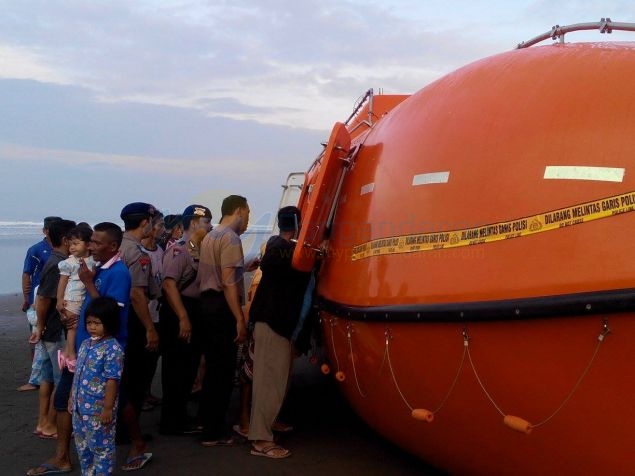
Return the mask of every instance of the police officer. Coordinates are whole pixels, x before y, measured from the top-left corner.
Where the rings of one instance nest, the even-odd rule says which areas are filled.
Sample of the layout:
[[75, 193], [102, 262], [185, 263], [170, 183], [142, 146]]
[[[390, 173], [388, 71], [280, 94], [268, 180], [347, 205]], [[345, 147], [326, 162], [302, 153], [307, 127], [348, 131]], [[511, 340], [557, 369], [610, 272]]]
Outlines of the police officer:
[[162, 382], [163, 398], [161, 410], [160, 434], [190, 434], [198, 431], [193, 426], [188, 424], [187, 405], [202, 353], [200, 342], [200, 313], [199, 306], [200, 289], [197, 280], [198, 258], [191, 253], [192, 247], [188, 245], [194, 234], [207, 233], [211, 228], [212, 215], [210, 209], [201, 205], [189, 205], [182, 214], [184, 234], [178, 242], [166, 250], [163, 260], [163, 279], [162, 289], [164, 298], [160, 311], [160, 326], [162, 357]]
[[119, 251], [122, 259], [128, 267], [131, 277], [130, 307], [128, 318], [128, 341], [125, 354], [124, 373], [122, 377], [120, 401], [121, 416], [132, 443], [124, 470], [133, 470], [142, 467], [147, 461], [146, 445], [139, 426], [139, 417], [149, 381], [153, 356], [149, 353], [158, 351], [159, 337], [151, 317], [148, 306], [149, 300], [158, 296], [159, 290], [152, 273], [150, 256], [142, 249], [141, 240], [148, 236], [152, 228], [152, 219], [157, 212], [155, 207], [147, 203], [135, 202], [127, 205], [122, 209], [120, 216], [124, 223], [124, 233]]

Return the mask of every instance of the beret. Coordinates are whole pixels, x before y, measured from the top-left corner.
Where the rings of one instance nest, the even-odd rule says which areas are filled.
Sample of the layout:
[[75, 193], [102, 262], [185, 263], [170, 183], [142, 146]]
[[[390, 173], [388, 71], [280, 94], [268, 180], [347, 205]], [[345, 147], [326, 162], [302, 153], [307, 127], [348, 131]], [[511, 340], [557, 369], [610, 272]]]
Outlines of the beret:
[[146, 215], [152, 217], [156, 214], [157, 210], [153, 205], [147, 203], [141, 202], [134, 202], [124, 206], [121, 212], [120, 216], [123, 220], [125, 216], [136, 215]]
[[209, 208], [204, 206], [200, 205], [193, 204], [195, 205], [190, 205], [186, 207], [182, 214], [185, 217], [201, 217], [212, 218], [212, 214]]

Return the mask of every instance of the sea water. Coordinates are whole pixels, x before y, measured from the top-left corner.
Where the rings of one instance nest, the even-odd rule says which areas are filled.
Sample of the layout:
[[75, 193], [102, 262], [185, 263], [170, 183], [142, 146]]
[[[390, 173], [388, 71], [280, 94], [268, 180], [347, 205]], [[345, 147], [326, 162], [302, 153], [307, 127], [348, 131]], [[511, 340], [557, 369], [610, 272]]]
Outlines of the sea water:
[[43, 238], [41, 223], [25, 222], [0, 221], [0, 261], [1, 265], [0, 278], [0, 294], [17, 293], [21, 293], [21, 278], [24, 261], [27, 249], [34, 244]]
[[[21, 293], [21, 278], [24, 261], [27, 249], [43, 238], [41, 223], [29, 222], [0, 221], [0, 261], [1, 265], [0, 280], [0, 294]], [[261, 245], [271, 233], [271, 228], [262, 226], [252, 226], [241, 236], [245, 257], [245, 261], [248, 262], [259, 254]]]

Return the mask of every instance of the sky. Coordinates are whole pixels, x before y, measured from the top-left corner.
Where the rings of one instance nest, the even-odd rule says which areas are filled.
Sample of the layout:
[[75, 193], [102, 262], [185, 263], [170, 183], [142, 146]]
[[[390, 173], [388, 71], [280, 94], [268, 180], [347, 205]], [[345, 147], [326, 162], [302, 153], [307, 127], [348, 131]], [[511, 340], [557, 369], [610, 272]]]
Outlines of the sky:
[[[348, 118], [356, 102], [369, 88], [389, 94], [411, 94], [453, 70], [487, 56], [502, 53], [554, 26], [596, 21], [605, 16], [617, 22], [635, 22], [632, 1], [608, 0], [499, 0], [208, 0], [0, 0], [0, 221], [39, 221], [48, 214], [83, 221], [116, 221], [123, 205], [135, 201], [150, 202], [166, 213], [180, 213], [190, 202], [210, 206], [217, 221], [222, 198], [232, 193], [246, 196], [252, 209], [251, 224], [267, 225], [276, 209], [287, 174], [306, 170], [320, 150], [334, 123]], [[569, 33], [565, 41], [635, 41], [635, 33]]]

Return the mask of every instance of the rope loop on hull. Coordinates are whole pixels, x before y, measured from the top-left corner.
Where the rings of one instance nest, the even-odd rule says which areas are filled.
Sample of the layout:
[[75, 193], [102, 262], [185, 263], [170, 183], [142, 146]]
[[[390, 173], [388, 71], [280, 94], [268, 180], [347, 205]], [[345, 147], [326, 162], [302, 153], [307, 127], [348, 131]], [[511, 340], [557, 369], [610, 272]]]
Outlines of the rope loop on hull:
[[545, 424], [555, 417], [560, 412], [573, 396], [580, 386], [582, 382], [589, 372], [598, 354], [601, 345], [606, 337], [611, 331], [608, 325], [608, 320], [603, 318], [602, 330], [597, 338], [597, 343], [594, 351], [589, 361], [572, 388], [557, 408], [547, 417], [538, 423], [532, 424], [522, 418], [505, 413], [487, 390], [479, 375], [473, 360], [470, 350], [469, 337], [465, 328], [464, 333], [464, 345], [472, 370], [477, 381], [483, 392], [494, 407], [503, 417], [504, 424], [517, 431], [529, 434], [533, 428], [537, 428]]
[[435, 410], [428, 410], [421, 408], [413, 408], [404, 395], [397, 381], [397, 377], [393, 368], [390, 356], [390, 342], [392, 338], [389, 328], [386, 328], [385, 335], [386, 335], [385, 344], [384, 355], [388, 363], [392, 379], [398, 392], [404, 403], [408, 407], [411, 412], [411, 416], [416, 419], [428, 422], [432, 422], [435, 414], [436, 414], [443, 408], [450, 396], [452, 394], [457, 383], [463, 367], [467, 351], [467, 347], [465, 347], [454, 378], [448, 390]]
[[[497, 402], [487, 388], [479, 374], [470, 349], [471, 338], [466, 327], [462, 329], [463, 352], [454, 377], [447, 391], [436, 408], [432, 410], [421, 408], [416, 408], [412, 405], [399, 384], [391, 356], [391, 344], [394, 338], [390, 329], [387, 325], [384, 330], [385, 344], [382, 359], [375, 381], [369, 388], [373, 388], [380, 377], [385, 363], [388, 364], [391, 379], [401, 399], [410, 412], [412, 417], [420, 421], [432, 422], [436, 414], [443, 408], [456, 387], [467, 357], [469, 363], [476, 380], [484, 394], [503, 419], [503, 423], [511, 429], [528, 434], [534, 429], [546, 424], [558, 414], [570, 400], [579, 388], [587, 375], [596, 359], [602, 344], [611, 331], [608, 325], [608, 321], [605, 317], [602, 322], [602, 330], [597, 337], [597, 341], [594, 351], [587, 364], [569, 392], [555, 410], [540, 422], [533, 424], [518, 416], [507, 414]], [[362, 390], [356, 365], [356, 355], [353, 349], [353, 335], [355, 331], [353, 323], [347, 320], [346, 325], [346, 338], [348, 346], [347, 352], [351, 362], [356, 388], [362, 398], [368, 398], [369, 392]], [[328, 318], [328, 325], [331, 329], [330, 339], [336, 366], [335, 378], [341, 382], [345, 380], [346, 376], [340, 365], [334, 337], [337, 318]]]
[[[353, 374], [357, 388], [359, 393], [362, 398], [366, 398], [368, 395], [368, 393], [362, 390], [357, 372], [356, 365], [356, 359], [355, 354], [353, 350], [352, 339], [352, 335], [354, 332], [354, 327], [352, 323], [348, 321], [347, 326], [347, 338], [352, 366], [353, 370]], [[373, 388], [381, 375], [386, 359], [386, 355], [384, 351], [384, 353], [375, 380], [368, 388]]]

